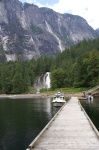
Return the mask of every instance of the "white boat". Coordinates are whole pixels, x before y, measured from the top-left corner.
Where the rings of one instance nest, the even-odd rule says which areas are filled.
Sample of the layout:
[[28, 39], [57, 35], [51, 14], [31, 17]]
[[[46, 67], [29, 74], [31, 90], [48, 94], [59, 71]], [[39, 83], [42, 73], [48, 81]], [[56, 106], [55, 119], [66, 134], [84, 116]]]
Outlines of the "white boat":
[[87, 98], [88, 102], [89, 103], [93, 103], [93, 97], [90, 93]]
[[60, 107], [64, 104], [66, 103], [64, 96], [62, 93], [58, 92], [59, 93], [55, 94], [52, 101], [53, 105], [54, 106], [58, 107], [59, 106]]

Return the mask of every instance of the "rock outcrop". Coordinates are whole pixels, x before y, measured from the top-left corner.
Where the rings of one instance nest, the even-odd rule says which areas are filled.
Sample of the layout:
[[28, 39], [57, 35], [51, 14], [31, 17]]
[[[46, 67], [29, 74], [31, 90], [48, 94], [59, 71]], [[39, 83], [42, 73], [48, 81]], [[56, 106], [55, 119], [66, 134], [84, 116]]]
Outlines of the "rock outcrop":
[[54, 55], [59, 52], [61, 52], [66, 48], [64, 47], [69, 47], [74, 44], [81, 40], [86, 39], [93, 39], [98, 37], [97, 33], [93, 28], [89, 26], [85, 19], [81, 18], [83, 17], [67, 14], [61, 14], [56, 12], [51, 9], [47, 8], [39, 8], [38, 6], [31, 4], [26, 3], [22, 4], [19, 0], [0, 0], [0, 60], [3, 61], [8, 61], [12, 60], [14, 61], [18, 59], [21, 60], [26, 60], [34, 58], [36, 59], [42, 55]]

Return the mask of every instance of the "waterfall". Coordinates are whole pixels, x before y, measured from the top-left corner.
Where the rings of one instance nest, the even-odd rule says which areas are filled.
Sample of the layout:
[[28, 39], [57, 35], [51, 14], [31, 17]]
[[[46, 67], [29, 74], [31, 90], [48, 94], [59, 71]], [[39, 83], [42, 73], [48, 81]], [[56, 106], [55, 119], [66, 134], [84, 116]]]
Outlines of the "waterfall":
[[44, 79], [45, 80], [44, 83], [46, 88], [49, 89], [50, 87], [50, 72], [46, 72]]
[[47, 22], [46, 20], [46, 25], [48, 30], [57, 40], [59, 44], [59, 48], [62, 53], [63, 49], [63, 45], [62, 47], [61, 41], [58, 37], [52, 30], [50, 26]]
[[39, 90], [44, 88], [45, 89], [49, 89], [51, 87], [50, 82], [50, 72], [45, 72], [47, 73], [43, 74], [39, 77], [37, 79], [34, 85], [34, 86], [37, 91], [41, 91]]

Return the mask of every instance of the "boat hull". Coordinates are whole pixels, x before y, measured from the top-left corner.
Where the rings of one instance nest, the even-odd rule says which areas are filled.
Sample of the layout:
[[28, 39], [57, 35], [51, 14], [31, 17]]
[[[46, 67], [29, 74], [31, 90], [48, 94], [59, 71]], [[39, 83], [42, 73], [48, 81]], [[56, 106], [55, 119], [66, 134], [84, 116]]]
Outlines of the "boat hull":
[[66, 103], [64, 102], [53, 102], [53, 106], [58, 107], [60, 107], [64, 105]]

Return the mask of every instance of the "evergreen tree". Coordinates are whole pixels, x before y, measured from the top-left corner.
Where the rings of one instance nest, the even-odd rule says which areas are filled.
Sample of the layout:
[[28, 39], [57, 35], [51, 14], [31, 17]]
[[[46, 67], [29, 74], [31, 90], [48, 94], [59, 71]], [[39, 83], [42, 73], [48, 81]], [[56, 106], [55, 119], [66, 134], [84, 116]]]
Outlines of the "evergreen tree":
[[24, 80], [23, 85], [24, 89], [24, 93], [27, 93], [28, 91], [28, 89], [31, 85], [31, 83], [28, 69], [27, 65], [24, 65], [23, 74], [23, 82]]
[[13, 79], [13, 93], [17, 94], [24, 93], [24, 81], [22, 77], [22, 68], [21, 64], [17, 63], [16, 65], [15, 72]]
[[61, 88], [64, 87], [64, 83], [65, 75], [66, 75], [65, 70], [61, 69], [63, 68], [57, 68], [59, 69], [55, 69], [51, 74], [51, 88], [53, 89], [57, 88]]

